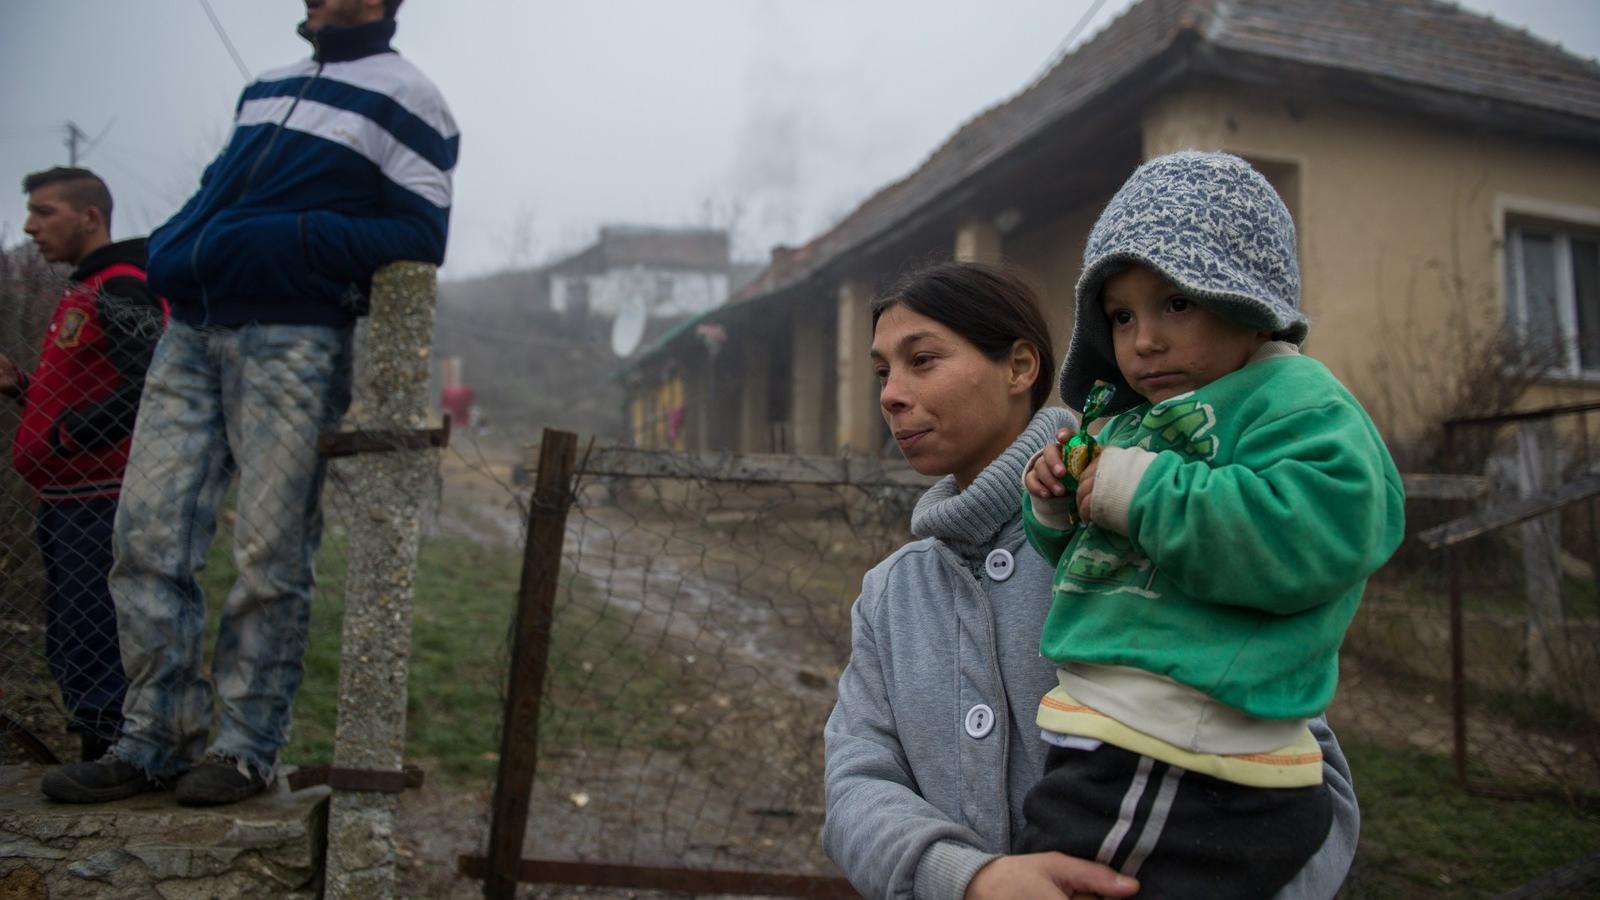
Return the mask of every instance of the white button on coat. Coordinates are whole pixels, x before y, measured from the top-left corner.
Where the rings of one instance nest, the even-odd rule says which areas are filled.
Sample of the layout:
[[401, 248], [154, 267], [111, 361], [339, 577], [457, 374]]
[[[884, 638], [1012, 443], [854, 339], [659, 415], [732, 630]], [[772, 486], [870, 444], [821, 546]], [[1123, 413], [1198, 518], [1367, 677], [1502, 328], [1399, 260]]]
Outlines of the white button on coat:
[[998, 582], [1002, 582], [1010, 578], [1015, 568], [1015, 562], [1012, 554], [1003, 548], [991, 551], [985, 559], [985, 569], [989, 578]]
[[988, 705], [979, 703], [970, 708], [965, 718], [965, 728], [970, 737], [977, 739], [981, 739], [987, 736], [993, 729], [995, 722], [995, 716], [993, 710]]

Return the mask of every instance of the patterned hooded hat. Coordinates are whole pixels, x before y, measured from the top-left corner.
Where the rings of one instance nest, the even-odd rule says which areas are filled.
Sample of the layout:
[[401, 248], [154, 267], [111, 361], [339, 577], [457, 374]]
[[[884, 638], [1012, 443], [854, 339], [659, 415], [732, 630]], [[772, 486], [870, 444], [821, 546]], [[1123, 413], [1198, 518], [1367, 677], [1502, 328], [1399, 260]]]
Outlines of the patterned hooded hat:
[[1285, 205], [1266, 179], [1241, 159], [1230, 154], [1183, 151], [1150, 160], [1139, 167], [1114, 196], [1092, 229], [1085, 248], [1083, 273], [1077, 284], [1075, 324], [1060, 376], [1060, 393], [1067, 406], [1081, 410], [1093, 382], [1104, 379], [1117, 387], [1106, 413], [1120, 412], [1142, 402], [1118, 371], [1109, 325], [1099, 300], [1104, 281], [1133, 263], [1150, 268], [1204, 308], [1236, 324], [1273, 332], [1274, 338], [1298, 344], [1304, 341], [1309, 325], [1301, 310], [1295, 227]]

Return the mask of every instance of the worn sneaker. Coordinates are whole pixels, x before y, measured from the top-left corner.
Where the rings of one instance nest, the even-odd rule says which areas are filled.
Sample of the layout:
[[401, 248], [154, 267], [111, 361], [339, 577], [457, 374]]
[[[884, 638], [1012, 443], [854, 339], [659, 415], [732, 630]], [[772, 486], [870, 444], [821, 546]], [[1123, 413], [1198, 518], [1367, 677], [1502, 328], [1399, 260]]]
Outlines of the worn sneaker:
[[50, 799], [67, 803], [101, 803], [130, 797], [148, 791], [161, 789], [162, 785], [148, 777], [142, 770], [116, 757], [107, 756], [102, 759], [69, 764], [48, 771], [41, 782], [41, 790]]
[[208, 757], [204, 762], [185, 773], [178, 781], [175, 789], [176, 799], [180, 804], [194, 806], [208, 806], [234, 803], [262, 792], [269, 783], [248, 764]]

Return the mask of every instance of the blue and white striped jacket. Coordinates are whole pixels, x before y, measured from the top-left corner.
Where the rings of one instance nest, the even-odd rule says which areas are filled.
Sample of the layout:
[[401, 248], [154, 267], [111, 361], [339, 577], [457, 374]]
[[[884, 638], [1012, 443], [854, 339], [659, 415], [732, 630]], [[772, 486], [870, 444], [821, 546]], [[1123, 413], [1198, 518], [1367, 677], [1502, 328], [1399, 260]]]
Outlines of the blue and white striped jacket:
[[379, 266], [398, 259], [442, 263], [447, 235], [452, 173], [457, 157], [460, 135], [440, 92], [417, 68], [389, 48], [393, 19], [345, 28], [327, 27], [310, 36], [316, 49], [313, 58], [266, 73], [243, 90], [229, 144], [203, 174], [198, 192], [149, 238], [148, 276], [151, 287], [170, 301], [173, 319], [195, 326], [235, 326], [249, 323], [345, 325], [366, 312], [371, 275]]

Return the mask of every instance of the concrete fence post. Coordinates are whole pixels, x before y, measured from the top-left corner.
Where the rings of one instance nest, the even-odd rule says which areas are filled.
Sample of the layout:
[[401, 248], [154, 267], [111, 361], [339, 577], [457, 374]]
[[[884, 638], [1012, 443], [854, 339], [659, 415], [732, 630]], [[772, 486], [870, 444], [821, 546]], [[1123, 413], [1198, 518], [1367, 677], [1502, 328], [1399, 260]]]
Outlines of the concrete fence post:
[[[362, 454], [349, 464], [350, 529], [334, 758], [334, 767], [400, 772], [404, 757], [408, 671], [421, 510], [437, 476], [437, 454], [428, 448]], [[355, 402], [347, 427], [408, 432], [428, 427], [430, 362], [436, 292], [436, 269], [430, 265], [404, 262], [383, 267], [373, 278], [371, 313], [356, 376]], [[325, 892], [327, 898], [383, 898], [395, 896], [397, 794], [336, 789], [331, 801]]]

